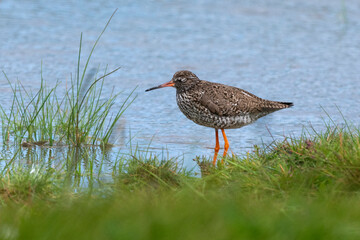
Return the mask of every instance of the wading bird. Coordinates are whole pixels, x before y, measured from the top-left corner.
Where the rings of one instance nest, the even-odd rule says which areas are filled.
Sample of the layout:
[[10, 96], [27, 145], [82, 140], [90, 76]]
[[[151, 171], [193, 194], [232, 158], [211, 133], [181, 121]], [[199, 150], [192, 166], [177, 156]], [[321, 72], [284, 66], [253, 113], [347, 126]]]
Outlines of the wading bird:
[[228, 129], [239, 128], [249, 124], [266, 115], [275, 111], [293, 106], [293, 103], [287, 102], [281, 102], [266, 100], [258, 97], [244, 90], [234, 87], [212, 82], [201, 80], [193, 73], [187, 70], [183, 70], [175, 73], [171, 81], [155, 87], [145, 90], [149, 91], [165, 87], [176, 87], [176, 97], [178, 106], [184, 115], [189, 119], [198, 124], [215, 129], [215, 134], [216, 140], [215, 151], [212, 164], [216, 165], [217, 156], [220, 148], [219, 143], [218, 130], [221, 129], [225, 144], [224, 149], [223, 157], [225, 157], [228, 151], [229, 145], [224, 129]]

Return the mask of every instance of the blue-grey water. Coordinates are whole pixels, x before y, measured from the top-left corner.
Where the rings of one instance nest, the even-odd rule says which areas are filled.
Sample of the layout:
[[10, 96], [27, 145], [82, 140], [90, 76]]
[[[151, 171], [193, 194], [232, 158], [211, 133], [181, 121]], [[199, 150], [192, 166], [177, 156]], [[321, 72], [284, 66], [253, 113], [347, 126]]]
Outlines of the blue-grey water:
[[[324, 130], [323, 118], [327, 119], [324, 109], [338, 123], [343, 122], [339, 109], [345, 118], [356, 125], [360, 124], [360, 2], [356, 0], [301, 0], [283, 1], [279, 0], [179, 1], [121, 1], [81, 0], [76, 1], [14, 0], [0, 0], [0, 69], [6, 73], [10, 81], [20, 80], [27, 89], [39, 88], [41, 65], [44, 79], [51, 84], [60, 81], [60, 88], [64, 88], [76, 70], [80, 33], [83, 32], [83, 57], [87, 54], [114, 10], [118, 10], [96, 49], [90, 63], [90, 67], [107, 66], [111, 69], [121, 66], [119, 71], [107, 78], [105, 85], [109, 95], [114, 87], [116, 92], [123, 91], [123, 96], [129, 93], [137, 86], [136, 93], [138, 97], [125, 113], [121, 123], [121, 131], [116, 132], [118, 138], [116, 151], [127, 151], [130, 143], [159, 154], [166, 148], [170, 157], [182, 156], [187, 167], [194, 166], [193, 158], [197, 155], [212, 156], [214, 144], [214, 130], [197, 125], [186, 118], [176, 106], [175, 89], [167, 88], [145, 93], [145, 89], [169, 81], [174, 72], [183, 69], [191, 70], [202, 79], [226, 84], [242, 88], [266, 99], [294, 102], [295, 107], [271, 114], [246, 127], [227, 131], [231, 151], [238, 154], [246, 153], [254, 145], [268, 144], [274, 139], [282, 139], [287, 135], [299, 136], [304, 126], [311, 126], [318, 131]], [[4, 76], [0, 74], [0, 104], [7, 107], [11, 98], [11, 90]]]

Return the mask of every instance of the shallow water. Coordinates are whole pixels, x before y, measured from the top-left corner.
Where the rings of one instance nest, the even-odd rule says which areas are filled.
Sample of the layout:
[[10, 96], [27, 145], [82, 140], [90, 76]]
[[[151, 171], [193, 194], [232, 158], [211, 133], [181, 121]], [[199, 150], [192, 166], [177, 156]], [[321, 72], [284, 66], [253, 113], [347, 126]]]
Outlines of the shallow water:
[[[230, 147], [234, 153], [243, 154], [254, 145], [268, 144], [274, 139], [282, 139], [284, 135], [300, 135], [303, 127], [311, 125], [320, 132], [324, 127], [323, 118], [327, 118], [323, 108], [337, 122], [343, 122], [338, 107], [346, 119], [356, 125], [360, 124], [359, 98], [360, 76], [359, 72], [360, 60], [360, 3], [356, 0], [282, 1], [278, 0], [242, 1], [165, 1], [68, 1], [50, 2], [42, 0], [26, 1], [0, 0], [0, 70], [4, 70], [11, 81], [20, 80], [26, 88], [37, 89], [40, 81], [41, 60], [43, 64], [43, 77], [49, 82], [62, 81], [60, 87], [64, 88], [71, 75], [75, 73], [80, 33], [83, 32], [84, 46], [83, 52], [85, 57], [114, 9], [118, 10], [95, 51], [90, 63], [91, 67], [108, 64], [110, 69], [121, 66], [121, 70], [107, 78], [106, 87], [109, 94], [114, 86], [116, 91], [127, 94], [136, 87], [137, 98], [125, 114], [122, 120], [116, 150], [126, 151], [131, 140], [132, 146], [138, 145], [160, 154], [167, 148], [169, 156], [183, 156], [186, 166], [194, 167], [194, 155], [212, 156], [214, 144], [214, 130], [197, 125], [187, 119], [178, 109], [175, 98], [175, 89], [168, 88], [145, 93], [144, 90], [170, 80], [174, 72], [181, 69], [191, 70], [202, 79], [226, 84], [242, 88], [266, 99], [294, 102], [295, 107], [271, 114], [246, 127], [227, 131]], [[9, 102], [11, 92], [5, 77], [0, 75], [0, 102], [4, 107]]]

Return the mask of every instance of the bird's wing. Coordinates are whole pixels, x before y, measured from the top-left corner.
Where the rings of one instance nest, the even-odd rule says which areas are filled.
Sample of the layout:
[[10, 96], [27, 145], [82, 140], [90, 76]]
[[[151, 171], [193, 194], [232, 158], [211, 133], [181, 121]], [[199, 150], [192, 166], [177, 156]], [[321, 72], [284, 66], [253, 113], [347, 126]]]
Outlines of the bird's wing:
[[205, 107], [211, 112], [220, 116], [233, 116], [241, 114], [261, 112], [262, 108], [260, 103], [264, 100], [252, 94], [241, 89], [220, 84], [212, 83], [203, 88], [203, 93], [200, 98], [199, 101], [200, 104]]

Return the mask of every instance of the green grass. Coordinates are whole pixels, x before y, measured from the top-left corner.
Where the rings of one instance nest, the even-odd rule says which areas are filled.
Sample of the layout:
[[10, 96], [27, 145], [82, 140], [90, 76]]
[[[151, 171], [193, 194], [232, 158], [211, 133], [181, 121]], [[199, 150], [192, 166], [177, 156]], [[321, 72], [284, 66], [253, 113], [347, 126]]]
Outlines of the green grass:
[[[97, 69], [89, 71], [89, 65], [93, 52], [111, 20], [112, 15], [90, 51], [83, 68], [81, 67], [82, 41], [82, 35], [81, 33], [78, 57], [77, 71], [74, 80], [71, 76], [70, 83], [58, 82], [52, 87], [48, 87], [48, 83], [44, 80], [41, 73], [41, 83], [39, 89], [34, 93], [24, 88], [20, 81], [13, 84], [4, 71], [3, 74], [9, 84], [13, 93], [10, 107], [0, 106], [0, 116], [3, 143], [12, 145], [14, 144], [26, 146], [39, 145], [45, 145], [53, 146], [59, 144], [63, 145], [80, 146], [85, 144], [98, 145], [105, 145], [110, 144], [109, 140], [119, 119], [135, 98], [133, 95], [135, 89], [122, 100], [118, 99], [120, 93], [111, 93], [104, 98], [103, 90], [105, 78], [120, 69], [120, 67], [108, 72], [106, 67], [100, 74], [100, 65]], [[59, 94], [57, 90], [60, 85], [66, 88], [65, 94]], [[120, 106], [116, 106], [116, 110], [114, 110], [115, 103], [121, 102]]]
[[360, 235], [360, 183], [360, 132], [358, 128], [329, 125], [324, 133], [314, 133], [298, 138], [286, 138], [267, 147], [254, 147], [254, 151], [241, 157], [237, 156], [227, 158], [224, 165], [218, 165], [215, 169], [211, 165], [211, 159], [202, 159], [202, 177], [196, 177], [191, 173], [183, 169], [179, 160], [162, 158], [136, 152], [125, 158], [120, 158], [113, 164], [112, 181], [103, 181], [97, 177], [89, 178], [89, 172], [78, 172], [78, 178], [85, 177], [90, 184], [86, 188], [73, 183], [76, 178], [73, 170], [79, 167], [58, 169], [43, 167], [35, 170], [24, 165], [16, 165], [4, 172], [1, 177], [0, 192], [1, 203], [0, 214], [0, 236], [7, 236], [7, 239], [186, 239], [358, 239]]
[[359, 239], [359, 215], [358, 198], [343, 198], [327, 200], [311, 200], [304, 198], [276, 199], [264, 197], [262, 200], [254, 199], [249, 196], [226, 199], [222, 197], [211, 197], [212, 202], [201, 199], [188, 193], [178, 196], [162, 193], [155, 196], [144, 192], [137, 192], [130, 195], [120, 195], [104, 200], [77, 201], [73, 203], [68, 203], [49, 208], [39, 204], [29, 209], [7, 208], [7, 213], [2, 212], [2, 220], [12, 214], [26, 216], [16, 220], [12, 218], [6, 220], [6, 225], [14, 235], [22, 239], [182, 239]]

